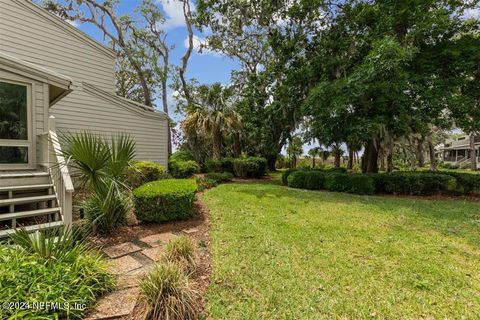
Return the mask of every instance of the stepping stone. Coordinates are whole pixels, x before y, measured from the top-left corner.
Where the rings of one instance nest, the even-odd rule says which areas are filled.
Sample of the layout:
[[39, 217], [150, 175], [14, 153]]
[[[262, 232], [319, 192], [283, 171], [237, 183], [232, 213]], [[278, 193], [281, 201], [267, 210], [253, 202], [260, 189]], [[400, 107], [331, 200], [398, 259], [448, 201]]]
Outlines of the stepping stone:
[[111, 264], [109, 268], [109, 270], [112, 274], [117, 275], [121, 275], [131, 271], [137, 269], [141, 268], [143, 265], [132, 257], [130, 256], [125, 256], [120, 258], [111, 260]]
[[160, 234], [156, 234], [139, 239], [142, 242], [146, 243], [151, 246], [153, 247], [157, 247], [163, 244], [167, 244], [170, 240], [174, 239], [179, 236], [172, 233], [158, 233]]
[[142, 255], [143, 254], [152, 260], [156, 262], [160, 260], [162, 255], [162, 251], [160, 247], [152, 247], [154, 248], [145, 249], [142, 251]]
[[190, 228], [182, 231], [187, 234], [191, 234], [199, 232], [199, 229], [197, 228]]
[[116, 258], [127, 255], [134, 252], [140, 251], [141, 249], [140, 247], [131, 242], [127, 242], [114, 246], [108, 247], [103, 249], [103, 251], [108, 257], [112, 258]]
[[142, 268], [136, 269], [130, 272], [128, 275], [135, 276], [138, 278], [136, 279], [141, 279], [142, 277], [148, 273], [153, 269], [155, 265], [154, 264], [150, 264], [150, 265], [143, 266]]
[[124, 317], [130, 315], [133, 311], [137, 302], [139, 295], [139, 288], [130, 288], [126, 289], [112, 292], [105, 295], [98, 301], [97, 305], [92, 312], [88, 315], [86, 319], [89, 320], [108, 319]]
[[136, 287], [138, 284], [138, 277], [134, 275], [120, 275], [117, 279], [117, 283], [116, 290], [122, 290], [124, 289]]

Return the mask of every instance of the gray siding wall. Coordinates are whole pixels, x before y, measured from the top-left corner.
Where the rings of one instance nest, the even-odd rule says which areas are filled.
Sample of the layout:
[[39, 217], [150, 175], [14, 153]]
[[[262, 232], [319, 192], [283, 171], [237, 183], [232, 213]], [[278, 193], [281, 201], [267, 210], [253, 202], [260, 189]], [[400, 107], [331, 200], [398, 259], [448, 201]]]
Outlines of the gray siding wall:
[[22, 4], [23, 0], [18, 1], [10, 0], [0, 0], [0, 50], [18, 58], [50, 69], [70, 77], [76, 81], [83, 81], [91, 83], [105, 90], [114, 93], [115, 59], [93, 45], [85, 41], [68, 30], [69, 26], [59, 26], [44, 16], [40, 15], [27, 4]]
[[51, 108], [51, 112], [56, 118], [56, 123], [57, 131], [62, 132], [76, 132], [88, 130], [101, 135], [108, 136], [114, 135], [120, 133], [127, 133], [135, 139], [136, 143], [136, 155], [138, 160], [148, 160], [156, 162], [166, 167], [168, 161], [167, 156], [168, 152], [167, 145], [167, 121], [166, 117], [157, 118], [152, 112], [145, 111], [140, 114], [122, 106], [113, 103], [90, 94], [79, 89], [73, 92], [62, 100], [59, 104], [55, 105]]

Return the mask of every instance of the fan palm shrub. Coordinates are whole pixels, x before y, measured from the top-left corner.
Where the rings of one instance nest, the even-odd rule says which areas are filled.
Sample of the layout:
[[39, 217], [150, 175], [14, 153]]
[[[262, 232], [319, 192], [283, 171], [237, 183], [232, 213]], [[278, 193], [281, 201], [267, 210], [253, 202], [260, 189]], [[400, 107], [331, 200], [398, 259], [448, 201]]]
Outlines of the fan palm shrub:
[[62, 152], [67, 164], [72, 170], [74, 177], [91, 192], [91, 196], [81, 203], [87, 217], [92, 223], [93, 232], [100, 232], [109, 233], [117, 226], [126, 222], [126, 216], [130, 209], [130, 202], [126, 194], [130, 191], [124, 181], [126, 169], [132, 163], [135, 156], [135, 142], [130, 136], [121, 134], [114, 137], [109, 141], [99, 135], [88, 132], [82, 132], [74, 134], [69, 133], [62, 136], [65, 148]]

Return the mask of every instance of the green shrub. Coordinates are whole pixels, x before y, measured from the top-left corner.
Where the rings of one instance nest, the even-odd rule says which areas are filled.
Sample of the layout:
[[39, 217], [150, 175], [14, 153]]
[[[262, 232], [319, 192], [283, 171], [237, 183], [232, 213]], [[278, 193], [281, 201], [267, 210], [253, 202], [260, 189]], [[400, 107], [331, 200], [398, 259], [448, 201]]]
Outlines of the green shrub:
[[317, 170], [298, 170], [291, 173], [287, 178], [289, 187], [314, 190], [319, 190], [324, 188], [325, 179], [326, 175], [324, 172]]
[[286, 170], [282, 173], [282, 182], [284, 185], [288, 185], [288, 179], [289, 175], [290, 175], [294, 172], [298, 171], [299, 170], [295, 168], [291, 168]]
[[218, 183], [222, 183], [231, 181], [234, 175], [229, 172], [225, 172], [219, 173], [212, 172], [210, 173], [205, 174], [205, 179], [214, 180]]
[[196, 178], [197, 186], [197, 190], [201, 192], [208, 189], [215, 187], [219, 184], [218, 183], [217, 181], [212, 179], [208, 179], [203, 177], [204, 178]]
[[480, 174], [466, 173], [451, 171], [427, 171], [423, 173], [438, 174], [442, 174], [447, 175], [452, 177], [456, 179], [456, 184], [455, 191], [462, 194], [467, 195], [478, 192], [480, 192]]
[[337, 173], [346, 173], [349, 171], [346, 168], [342, 167], [332, 167], [323, 169], [322, 170], [326, 172]]
[[110, 182], [110, 186], [106, 190], [100, 189], [81, 202], [80, 205], [84, 210], [85, 218], [91, 222], [92, 226], [92, 231], [95, 233], [110, 233], [117, 227], [126, 224], [128, 214], [131, 209], [131, 203], [129, 197], [120, 190], [119, 190], [115, 184]]
[[199, 166], [195, 161], [191, 160], [187, 161], [175, 160], [170, 160], [169, 163], [169, 167], [170, 173], [174, 178], [178, 178], [180, 179], [185, 178], [189, 178], [199, 171]]
[[142, 297], [148, 307], [147, 319], [196, 319], [195, 304], [198, 294], [189, 278], [178, 264], [169, 262], [165, 262], [156, 264], [151, 272], [144, 277], [139, 283]]
[[15, 245], [0, 245], [0, 263], [1, 267], [0, 278], [0, 301], [17, 301], [31, 304], [35, 302], [44, 301], [58, 302], [59, 309], [37, 309], [31, 308], [23, 310], [6, 309], [0, 310], [0, 317], [8, 319], [82, 319], [86, 310], [67, 308], [67, 302], [70, 306], [74, 303], [84, 304], [87, 310], [94, 305], [96, 297], [114, 288], [114, 279], [107, 271], [106, 264], [98, 253], [87, 250], [85, 246], [75, 241], [76, 236], [70, 231], [61, 230], [56, 232], [50, 231], [44, 231], [36, 233], [30, 235], [20, 232], [13, 236], [12, 239]]
[[173, 220], [191, 218], [194, 214], [194, 204], [195, 194], [197, 187], [195, 180], [191, 179], [166, 179], [148, 183], [134, 190], [133, 192], [136, 216], [139, 220], [160, 222]]
[[125, 176], [125, 183], [133, 189], [138, 187], [148, 182], [154, 181], [158, 180], [162, 178], [165, 170], [163, 166], [159, 165], [154, 162], [150, 161], [135, 161], [126, 169]]
[[221, 159], [222, 170], [220, 171], [224, 172], [228, 172], [233, 173], [233, 163], [235, 159], [235, 158], [230, 157], [226, 157]]
[[257, 178], [264, 176], [266, 173], [267, 166], [267, 162], [265, 158], [255, 157], [249, 157], [247, 158], [239, 158], [233, 160], [233, 171], [235, 176], [243, 178], [248, 178], [252, 177]]
[[209, 159], [205, 161], [204, 168], [205, 172], [221, 172], [223, 171], [222, 162], [221, 160]]
[[167, 261], [179, 264], [188, 274], [193, 273], [195, 269], [196, 265], [196, 255], [194, 241], [193, 243], [192, 239], [186, 236], [181, 236], [170, 241], [166, 246], [163, 258]]
[[386, 193], [412, 195], [429, 195], [436, 194], [454, 189], [456, 184], [455, 179], [452, 177], [445, 174], [416, 172], [393, 172], [395, 173], [376, 174], [371, 176], [374, 180], [375, 188], [376, 192], [381, 193]]
[[179, 150], [170, 155], [170, 160], [173, 161], [193, 161], [195, 160], [193, 154], [188, 150]]
[[362, 194], [373, 194], [375, 190], [374, 184], [374, 180], [370, 176], [359, 174], [332, 173], [331, 173], [326, 175], [325, 182], [325, 188], [330, 191], [345, 192], [349, 193]]

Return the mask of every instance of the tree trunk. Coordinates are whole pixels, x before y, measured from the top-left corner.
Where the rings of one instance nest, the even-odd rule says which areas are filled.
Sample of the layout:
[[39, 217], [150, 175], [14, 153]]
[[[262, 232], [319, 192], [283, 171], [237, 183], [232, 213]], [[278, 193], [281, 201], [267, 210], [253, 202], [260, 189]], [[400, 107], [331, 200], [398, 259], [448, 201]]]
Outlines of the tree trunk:
[[335, 168], [339, 168], [341, 164], [341, 159], [340, 154], [339, 152], [335, 152], [334, 157], [334, 164]]
[[220, 128], [216, 128], [213, 130], [212, 137], [212, 141], [213, 155], [213, 159], [218, 160], [220, 160], [221, 156], [221, 133]]
[[278, 156], [273, 156], [271, 155], [266, 157], [267, 161], [267, 164], [269, 171], [276, 171], [276, 166], [275, 168], [277, 157]]
[[477, 158], [475, 144], [474, 138], [475, 140], [475, 134], [471, 133], [473, 134], [470, 134], [470, 158], [471, 162], [470, 163], [470, 167], [472, 171], [476, 171], [477, 169]]
[[235, 132], [233, 135], [233, 153], [234, 157], [239, 157], [241, 154], [241, 147], [240, 134], [239, 132]]
[[394, 146], [394, 142], [393, 137], [389, 135], [387, 142], [387, 153], [386, 157], [387, 167], [387, 172], [392, 172], [394, 168], [393, 160]]
[[314, 169], [316, 165], [315, 160], [315, 156], [313, 156], [312, 159], [312, 166]]
[[430, 161], [430, 169], [435, 171], [437, 168], [437, 163], [435, 155], [435, 149], [433, 144], [430, 138], [428, 141], [428, 145]]
[[352, 170], [353, 169], [354, 155], [354, 151], [350, 146], [348, 149], [349, 156], [348, 154], [348, 159], [347, 168], [348, 170]]
[[362, 158], [362, 172], [365, 173], [377, 173], [378, 171], [378, 150], [374, 140], [372, 138], [365, 146], [365, 150], [364, 155]]
[[424, 149], [423, 145], [424, 145], [425, 138], [422, 136], [417, 142], [417, 153], [418, 167], [423, 168], [425, 165]]

